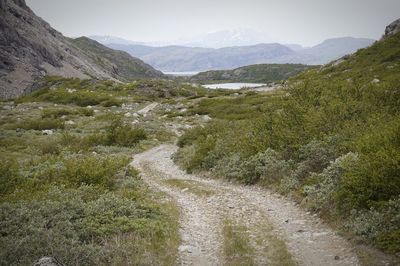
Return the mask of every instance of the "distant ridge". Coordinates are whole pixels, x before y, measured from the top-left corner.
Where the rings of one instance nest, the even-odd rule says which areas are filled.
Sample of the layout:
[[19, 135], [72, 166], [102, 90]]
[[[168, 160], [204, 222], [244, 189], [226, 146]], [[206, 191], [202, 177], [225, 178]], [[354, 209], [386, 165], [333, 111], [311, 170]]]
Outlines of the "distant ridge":
[[277, 43], [263, 43], [255, 45], [226, 47], [217, 49], [213, 48], [196, 47], [178, 46], [180, 45], [156, 47], [145, 45], [117, 43], [105, 43], [108, 47], [125, 51], [139, 58], [156, 68], [165, 71], [199, 71], [223, 69], [232, 69], [248, 65], [257, 64], [266, 64], [277, 63], [281, 64], [290, 63], [314, 65], [319, 65], [324, 64], [348, 54], [353, 53], [361, 48], [365, 48], [376, 41], [372, 39], [347, 37], [340, 37], [326, 40], [319, 44], [312, 47], [306, 48], [296, 44], [290, 44], [284, 45]]

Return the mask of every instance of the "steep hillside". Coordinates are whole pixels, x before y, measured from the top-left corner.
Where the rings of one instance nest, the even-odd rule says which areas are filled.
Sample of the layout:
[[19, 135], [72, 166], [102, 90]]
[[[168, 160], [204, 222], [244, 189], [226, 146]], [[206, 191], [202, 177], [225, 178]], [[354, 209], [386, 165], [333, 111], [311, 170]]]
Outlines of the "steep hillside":
[[117, 79], [123, 81], [130, 81], [136, 78], [148, 78], [161, 77], [163, 76], [162, 72], [156, 70], [139, 59], [131, 56], [126, 52], [111, 49], [101, 44], [86, 37], [79, 37], [81, 38], [72, 39], [71, 42], [81, 49], [83, 53], [87, 55], [91, 59], [99, 66], [103, 67]]
[[[178, 144], [182, 147], [174, 158], [188, 171], [209, 170], [213, 175], [237, 180], [249, 184], [259, 183], [295, 198], [305, 207], [316, 212], [348, 233], [363, 243], [373, 244], [388, 254], [400, 254], [400, 101], [400, 26], [398, 21], [387, 28], [385, 37], [370, 47], [358, 51], [352, 55], [344, 57], [325, 66], [304, 72], [290, 79], [285, 89], [271, 93], [225, 98], [204, 99], [187, 112], [194, 114], [207, 114], [215, 121], [204, 127], [194, 128], [183, 135]], [[398, 265], [400, 259], [395, 257], [392, 264], [384, 262], [374, 255], [367, 258], [369, 265]]]
[[310, 66], [298, 64], [259, 64], [257, 65], [253, 65], [242, 67], [232, 70], [216, 70], [201, 72], [189, 78], [191, 82], [205, 83], [228, 82], [243, 82], [266, 83], [274, 82], [284, 80], [312, 67]]
[[[91, 48], [92, 52], [85, 52], [72, 43], [59, 32], [53, 29], [50, 25], [40, 18], [36, 16], [26, 4], [24, 0], [0, 0], [0, 98], [7, 98], [15, 97], [30, 91], [34, 88], [36, 81], [47, 75], [55, 75], [69, 77], [87, 78], [92, 77], [102, 79], [128, 79], [135, 75], [126, 76], [126, 70], [129, 69], [139, 70], [138, 74], [147, 77], [158, 77], [160, 74], [150, 67], [137, 60], [124, 55], [127, 61], [122, 63], [122, 57], [119, 57], [118, 62], [104, 58], [100, 58], [100, 54], [93, 56], [93, 47]], [[100, 44], [95, 44], [97, 48], [101, 47]]]

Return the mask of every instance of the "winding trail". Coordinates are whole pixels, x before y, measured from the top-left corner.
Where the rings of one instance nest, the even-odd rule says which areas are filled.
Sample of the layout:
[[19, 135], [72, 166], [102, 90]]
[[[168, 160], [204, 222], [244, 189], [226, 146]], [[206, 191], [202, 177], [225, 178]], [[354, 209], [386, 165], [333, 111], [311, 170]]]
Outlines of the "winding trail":
[[[182, 242], [179, 251], [178, 265], [230, 265], [224, 254], [224, 245], [223, 226], [224, 220], [229, 219], [235, 224], [246, 227], [249, 241], [254, 248], [253, 261], [255, 265], [359, 265], [358, 259], [349, 243], [339, 236], [318, 218], [309, 214], [290, 201], [265, 189], [255, 186], [243, 186], [226, 182], [222, 180], [207, 179], [199, 176], [186, 174], [175, 165], [171, 158], [177, 147], [173, 145], [162, 145], [135, 156], [132, 165], [141, 171], [143, 179], [152, 187], [168, 194], [175, 200], [180, 210], [180, 231]], [[181, 181], [189, 185], [185, 188], [171, 185], [168, 181]]]

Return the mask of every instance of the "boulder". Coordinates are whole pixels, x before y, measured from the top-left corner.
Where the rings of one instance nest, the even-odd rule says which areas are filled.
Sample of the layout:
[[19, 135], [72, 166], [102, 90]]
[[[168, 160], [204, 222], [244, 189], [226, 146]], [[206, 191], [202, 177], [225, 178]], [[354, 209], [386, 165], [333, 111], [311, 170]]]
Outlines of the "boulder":
[[62, 266], [64, 265], [55, 258], [51, 257], [43, 257], [41, 258], [32, 265], [35, 266]]
[[385, 30], [385, 37], [391, 36], [399, 32], [400, 32], [400, 19], [398, 19], [396, 20], [387, 26]]
[[53, 135], [53, 130], [45, 129], [47, 130], [42, 130], [42, 134], [45, 135]]

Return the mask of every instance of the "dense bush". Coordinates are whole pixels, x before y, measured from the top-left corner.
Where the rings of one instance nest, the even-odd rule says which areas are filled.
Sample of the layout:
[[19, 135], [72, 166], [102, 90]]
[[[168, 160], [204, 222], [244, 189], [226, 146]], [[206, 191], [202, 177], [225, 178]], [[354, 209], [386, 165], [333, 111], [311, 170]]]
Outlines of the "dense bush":
[[360, 160], [355, 166], [354, 170], [347, 174], [344, 178], [339, 198], [342, 208], [349, 209], [364, 207], [365, 208], [375, 207], [376, 204], [382, 201], [386, 201], [394, 198], [400, 194], [400, 118], [393, 121], [382, 126], [369, 133], [365, 134], [358, 142], [358, 150], [360, 154]]
[[170, 236], [172, 228], [168, 230], [168, 217], [159, 210], [152, 207], [141, 204], [114, 192], [100, 193], [94, 186], [82, 186], [76, 189], [68, 189], [61, 187], [51, 187], [48, 192], [39, 198], [15, 203], [0, 203], [0, 256], [1, 260], [0, 265], [32, 265], [34, 261], [43, 256], [54, 256], [67, 265], [92, 265], [131, 264], [138, 261], [154, 264], [162, 263], [161, 258], [156, 249], [148, 247], [158, 246], [159, 242]]
[[47, 88], [42, 89], [35, 92], [30, 95], [24, 96], [16, 100], [17, 103], [26, 102], [36, 101], [51, 102], [59, 104], [74, 104], [82, 107], [103, 104], [108, 107], [110, 102], [113, 105], [120, 105], [120, 102], [113, 97], [106, 93], [102, 91], [93, 91], [81, 88], [80, 84], [74, 85], [77, 87], [73, 89], [68, 88], [65, 84], [60, 88], [55, 88], [51, 89]]
[[63, 129], [64, 127], [64, 121], [60, 119], [56, 119], [47, 118], [43, 119], [29, 119], [19, 123], [15, 124], [14, 128], [21, 128], [27, 130], [36, 130], [57, 129]]
[[[400, 84], [400, 66], [397, 61], [400, 53], [400, 33], [378, 42], [369, 48], [360, 50], [354, 55], [344, 58], [342, 63], [329, 65], [302, 73], [288, 81], [284, 90], [273, 94], [243, 95], [200, 100], [189, 112], [210, 115], [215, 121], [203, 127], [191, 129], [181, 137], [178, 143], [180, 147], [175, 158], [188, 170], [212, 170], [215, 175], [231, 178], [248, 183], [260, 182], [273, 187], [284, 193], [290, 193], [300, 200], [307, 198], [309, 207], [329, 214], [331, 218], [343, 222], [355, 211], [359, 213], [369, 212], [373, 208], [385, 214], [384, 207], [396, 199], [400, 193], [400, 96], [398, 84]], [[397, 249], [391, 245], [399, 242], [399, 228], [388, 226], [389, 229], [378, 236], [370, 238], [378, 245], [388, 251]], [[394, 212], [389, 211], [385, 219], [397, 219]]]
[[117, 174], [128, 162], [129, 158], [118, 156], [108, 156], [92, 154], [70, 154], [66, 153], [56, 157], [46, 158], [41, 162], [37, 164], [24, 173], [25, 176], [30, 184], [44, 184], [48, 183], [55, 184], [63, 184], [70, 187], [77, 187], [82, 184], [91, 185], [96, 185], [108, 189], [112, 189], [114, 184], [115, 178]]
[[398, 197], [385, 203], [380, 206], [366, 210], [357, 211], [354, 209], [345, 226], [357, 234], [368, 238], [374, 241], [383, 249], [392, 253], [396, 253], [400, 252], [400, 244], [399, 237], [400, 229], [400, 198]]
[[335, 204], [337, 193], [339, 190], [342, 183], [343, 176], [353, 169], [358, 160], [358, 156], [353, 153], [349, 153], [342, 156], [331, 162], [329, 166], [320, 173], [313, 173], [309, 178], [308, 182], [313, 184], [303, 186], [303, 192], [306, 197], [310, 200], [312, 207], [317, 210], [323, 210], [327, 212], [334, 212], [336, 207]]
[[7, 194], [13, 192], [16, 187], [22, 182], [20, 175], [18, 171], [18, 162], [13, 158], [5, 158], [1, 160], [0, 161], [0, 196], [6, 195]]
[[226, 177], [239, 180], [247, 184], [253, 184], [257, 182], [261, 182], [264, 184], [269, 184], [277, 182], [290, 173], [290, 164], [284, 160], [280, 159], [278, 154], [274, 151], [268, 148], [265, 152], [262, 152], [255, 155], [246, 160], [241, 159], [238, 155], [234, 155], [221, 159], [213, 170], [215, 174], [222, 177]]
[[94, 115], [94, 111], [91, 109], [86, 108], [82, 108], [70, 109], [62, 108], [60, 109], [44, 109], [41, 114], [42, 118], [50, 118], [54, 119], [63, 117], [64, 116], [72, 115], [85, 116], [92, 116]]
[[138, 142], [147, 138], [146, 132], [141, 128], [135, 128], [129, 125], [124, 124], [120, 119], [117, 119], [112, 122], [110, 126], [107, 130], [106, 137], [106, 141], [108, 145], [115, 145], [122, 146], [131, 147], [135, 146]]

